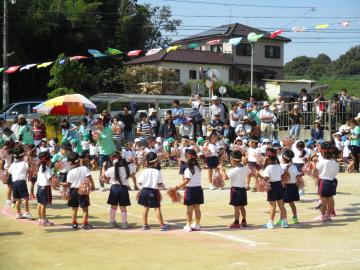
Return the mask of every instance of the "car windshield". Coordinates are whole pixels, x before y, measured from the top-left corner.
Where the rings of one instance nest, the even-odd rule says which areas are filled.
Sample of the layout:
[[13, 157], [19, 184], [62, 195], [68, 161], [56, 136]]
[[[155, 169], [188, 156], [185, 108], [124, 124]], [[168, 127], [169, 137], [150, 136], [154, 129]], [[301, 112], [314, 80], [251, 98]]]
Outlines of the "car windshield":
[[8, 111], [14, 104], [10, 104], [8, 105], [4, 108], [0, 110], [0, 114], [2, 114]]

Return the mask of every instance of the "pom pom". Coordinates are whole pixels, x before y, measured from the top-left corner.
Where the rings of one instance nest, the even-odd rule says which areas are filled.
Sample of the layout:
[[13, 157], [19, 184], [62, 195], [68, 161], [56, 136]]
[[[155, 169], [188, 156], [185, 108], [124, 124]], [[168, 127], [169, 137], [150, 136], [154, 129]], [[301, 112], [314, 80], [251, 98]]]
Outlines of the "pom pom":
[[220, 162], [228, 162], [229, 158], [229, 157], [228, 153], [224, 150], [223, 150], [219, 157]]
[[88, 178], [84, 178], [86, 179], [83, 179], [80, 183], [78, 190], [78, 194], [81, 195], [89, 195], [91, 191], [91, 183]]
[[3, 184], [7, 184], [8, 182], [9, 174], [7, 170], [0, 170], [0, 180], [1, 180]]
[[32, 179], [30, 178], [35, 177], [37, 176], [40, 165], [40, 161], [38, 160], [32, 160], [31, 163], [29, 170], [29, 178]]
[[303, 189], [305, 185], [304, 181], [302, 176], [298, 176], [296, 180], [297, 180], [296, 185], [297, 185], [299, 189]]
[[316, 163], [314, 162], [309, 162], [304, 165], [302, 170], [304, 174], [310, 177], [314, 180], [316, 185], [318, 184], [319, 175], [318, 171], [316, 167]]
[[8, 151], [4, 148], [6, 147], [4, 147], [0, 149], [0, 160], [5, 160], [8, 154]]
[[174, 188], [170, 188], [166, 193], [170, 198], [173, 204], [174, 203], [181, 203], [182, 199], [182, 195]]
[[281, 181], [283, 186], [284, 186], [289, 183], [290, 179], [289, 166], [285, 169], [285, 170], [282, 176], [281, 177]]
[[55, 174], [51, 176], [49, 180], [50, 182], [50, 184], [53, 190], [59, 190], [60, 186], [60, 183], [59, 185], [57, 174], [56, 176]]
[[65, 200], [69, 200], [70, 198], [70, 193], [68, 188], [62, 188], [64, 189], [60, 189], [59, 193], [60, 193], [61, 198]]
[[222, 178], [221, 174], [217, 171], [215, 171], [212, 176], [212, 183], [214, 187], [222, 189], [223, 187], [224, 189], [225, 184], [224, 180]]
[[268, 192], [271, 188], [270, 183], [264, 178], [260, 176], [259, 176], [257, 180], [256, 179], [256, 183], [255, 188], [257, 192]]
[[205, 157], [209, 157], [211, 154], [211, 152], [207, 146], [204, 146], [203, 149], [203, 153]]

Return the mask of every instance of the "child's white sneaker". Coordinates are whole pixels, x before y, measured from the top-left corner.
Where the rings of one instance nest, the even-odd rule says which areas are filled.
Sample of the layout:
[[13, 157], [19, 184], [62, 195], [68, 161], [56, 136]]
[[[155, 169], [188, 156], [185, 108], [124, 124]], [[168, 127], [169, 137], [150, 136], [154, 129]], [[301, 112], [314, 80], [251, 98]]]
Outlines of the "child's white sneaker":
[[17, 215], [16, 213], [16, 219], [20, 219], [24, 218], [24, 217], [22, 213], [18, 213]]
[[185, 225], [183, 229], [185, 230], [183, 231], [190, 232], [192, 231], [192, 227], [189, 225]]
[[10, 200], [6, 200], [5, 203], [6, 208], [7, 207], [11, 207], [12, 205], [12, 201]]
[[210, 183], [209, 189], [211, 190], [215, 190], [216, 188], [211, 184]]
[[201, 228], [199, 224], [196, 224], [195, 223], [191, 224], [191, 226], [192, 230], [196, 231], [200, 231]]
[[28, 212], [23, 214], [23, 218], [29, 219], [33, 219], [33, 215], [32, 217], [31, 213]]

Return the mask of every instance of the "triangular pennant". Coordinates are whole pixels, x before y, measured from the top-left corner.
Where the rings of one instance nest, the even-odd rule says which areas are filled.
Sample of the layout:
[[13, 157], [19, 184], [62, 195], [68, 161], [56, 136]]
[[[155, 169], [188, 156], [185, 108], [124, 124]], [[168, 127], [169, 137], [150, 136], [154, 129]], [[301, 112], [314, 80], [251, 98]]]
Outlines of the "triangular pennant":
[[277, 30], [271, 33], [270, 37], [273, 38], [275, 38], [280, 35], [285, 31], [281, 29], [280, 29], [278, 30]]
[[349, 21], [344, 21], [340, 23], [343, 27], [348, 27], [349, 25]]
[[89, 58], [85, 56], [72, 56], [71, 58], [70, 56], [70, 61], [78, 60], [83, 59]]
[[221, 39], [214, 39], [216, 40], [211, 40], [206, 42], [207, 45], [215, 45], [220, 43], [221, 41]]
[[307, 29], [305, 27], [299, 26], [294, 26], [293, 28], [292, 26], [292, 31], [295, 32], [303, 32]]
[[3, 66], [1, 69], [0, 67], [0, 73], [4, 70]]
[[60, 61], [59, 59], [59, 64], [63, 65], [64, 64], [66, 59], [61, 59]]
[[5, 73], [9, 74], [14, 73], [20, 68], [19, 64], [18, 66], [12, 66], [8, 68], [5, 72]]
[[239, 44], [240, 44], [240, 43], [242, 39], [242, 37], [237, 37], [239, 38], [233, 38], [228, 41], [228, 44], [232, 45], [236, 45], [235, 46]]
[[127, 54], [127, 56], [131, 57], [134, 56], [139, 56], [142, 52], [142, 50], [132, 50], [134, 51], [129, 51]]
[[28, 64], [20, 68], [20, 71], [24, 70], [28, 70], [33, 67], [37, 65], [35, 64]]
[[250, 33], [249, 33], [247, 37], [248, 41], [252, 43], [256, 42], [265, 35], [263, 34], [257, 34], [253, 32], [252, 32]]
[[88, 49], [89, 54], [93, 55], [95, 57], [104, 57], [105, 55], [99, 51], [97, 50], [92, 49]]
[[44, 62], [46, 63], [38, 64], [37, 66], [38, 70], [40, 68], [44, 68], [49, 66], [54, 62]]
[[176, 46], [172, 46], [166, 49], [166, 52], [169, 53], [170, 51], [174, 51], [181, 47], [181, 45], [174, 45]]
[[329, 24], [318, 24], [320, 25], [316, 25], [315, 28], [316, 29], [325, 29], [329, 27]]
[[108, 48], [107, 51], [108, 53], [112, 55], [123, 54], [123, 52], [117, 49], [112, 48]]
[[192, 49], [194, 49], [200, 46], [201, 45], [196, 43], [192, 43], [188, 45], [187, 48]]
[[153, 55], [161, 51], [163, 49], [161, 48], [153, 48], [155, 49], [151, 49], [144, 55], [148, 56]]

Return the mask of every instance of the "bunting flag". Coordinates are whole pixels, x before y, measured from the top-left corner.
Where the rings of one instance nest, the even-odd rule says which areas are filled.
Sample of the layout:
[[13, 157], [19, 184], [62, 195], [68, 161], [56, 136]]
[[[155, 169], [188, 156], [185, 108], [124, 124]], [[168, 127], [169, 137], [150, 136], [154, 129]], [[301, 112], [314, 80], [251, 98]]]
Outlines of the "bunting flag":
[[59, 62], [59, 64], [63, 65], [64, 64], [66, 59], [61, 59]]
[[163, 49], [161, 48], [154, 48], [156, 49], [151, 49], [144, 55], [148, 56], [153, 55], [161, 51]]
[[277, 30], [271, 33], [270, 38], [273, 38], [271, 39], [275, 38], [280, 35], [285, 31], [281, 29], [280, 29], [278, 30]]
[[252, 32], [248, 34], [247, 38], [249, 42], [254, 43], [252, 42], [257, 42], [258, 40], [264, 36], [264, 34], [257, 34], [253, 32]]
[[123, 52], [117, 49], [112, 48], [108, 48], [107, 51], [110, 55], [114, 55], [123, 54]]
[[1, 69], [0, 67], [0, 73], [4, 70], [3, 66]]
[[38, 70], [40, 68], [44, 68], [49, 66], [54, 62], [44, 62], [46, 63], [38, 64], [37, 66]]
[[99, 51], [97, 50], [92, 49], [88, 49], [88, 53], [94, 56], [95, 57], [102, 57], [107, 56], [105, 55]]
[[174, 45], [176, 46], [172, 46], [166, 49], [166, 52], [169, 53], [170, 51], [174, 51], [181, 47], [181, 45]]
[[242, 39], [242, 37], [237, 37], [239, 38], [233, 38], [228, 41], [228, 44], [236, 46], [236, 45], [240, 44], [240, 43]]
[[20, 71], [27, 70], [28, 70], [33, 67], [37, 65], [38, 64], [28, 64], [20, 68]]
[[348, 27], [349, 25], [349, 21], [344, 21], [340, 23], [343, 27]]
[[134, 56], [139, 56], [142, 52], [142, 50], [132, 50], [134, 51], [129, 51], [127, 54], [127, 56], [131, 57]]
[[318, 24], [320, 25], [316, 25], [315, 28], [316, 29], [325, 29], [329, 27], [329, 24]]
[[89, 58], [85, 56], [73, 56], [69, 58], [71, 62], [72, 61], [79, 60]]
[[192, 49], [194, 49], [200, 46], [201, 45], [196, 43], [192, 43], [188, 45], [187, 48]]
[[294, 26], [293, 28], [292, 26], [292, 31], [295, 32], [303, 32], [307, 29], [305, 27], [299, 26]]
[[5, 72], [5, 73], [9, 74], [14, 73], [20, 68], [19, 64], [18, 66], [12, 66], [8, 68]]
[[206, 42], [207, 45], [215, 45], [220, 43], [221, 41], [221, 39], [214, 39], [216, 40], [211, 40]]

